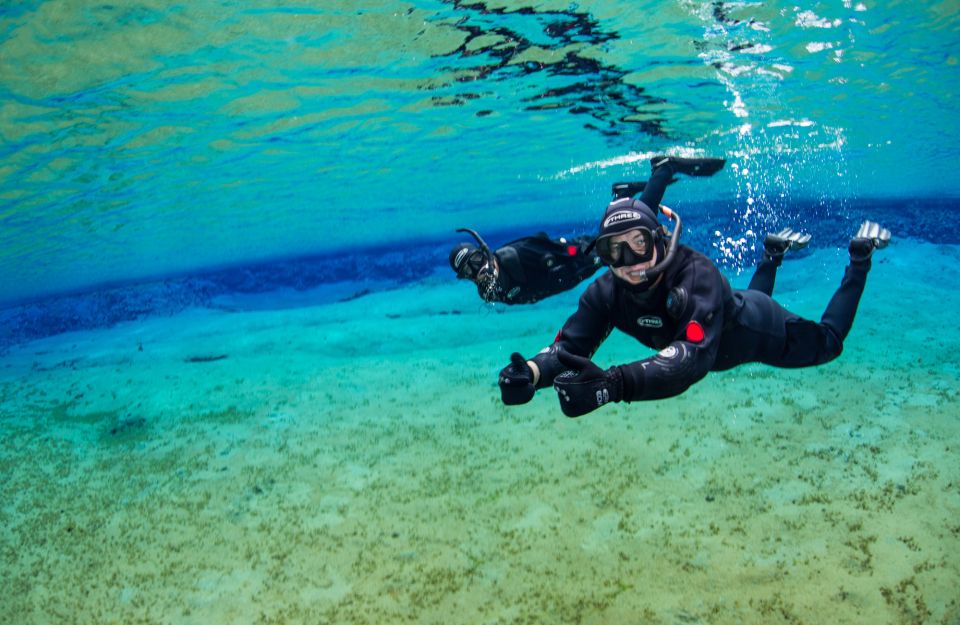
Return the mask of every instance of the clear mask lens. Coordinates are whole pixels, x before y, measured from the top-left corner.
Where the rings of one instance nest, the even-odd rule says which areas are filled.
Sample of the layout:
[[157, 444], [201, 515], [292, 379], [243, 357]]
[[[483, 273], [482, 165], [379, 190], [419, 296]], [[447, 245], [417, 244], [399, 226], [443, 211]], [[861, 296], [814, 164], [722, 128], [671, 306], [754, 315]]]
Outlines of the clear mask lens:
[[597, 253], [604, 262], [613, 267], [629, 266], [649, 261], [653, 257], [654, 247], [654, 235], [648, 228], [636, 228], [627, 232], [598, 240], [596, 246]]

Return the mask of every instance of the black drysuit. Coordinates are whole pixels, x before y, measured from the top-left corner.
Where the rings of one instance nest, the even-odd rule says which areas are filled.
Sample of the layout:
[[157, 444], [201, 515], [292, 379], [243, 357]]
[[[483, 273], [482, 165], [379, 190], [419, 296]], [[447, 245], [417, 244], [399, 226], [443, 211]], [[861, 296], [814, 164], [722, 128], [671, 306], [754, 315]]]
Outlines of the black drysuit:
[[534, 236], [525, 237], [508, 243], [494, 252], [499, 266], [499, 274], [495, 284], [491, 287], [481, 282], [478, 286], [479, 296], [489, 302], [497, 301], [509, 304], [529, 304], [572, 288], [595, 273], [603, 265], [594, 253], [586, 254], [582, 251], [593, 237], [582, 237], [568, 241], [551, 240], [546, 234], [541, 233]]
[[618, 329], [659, 352], [648, 358], [620, 366], [624, 401], [653, 400], [679, 395], [711, 371], [719, 371], [752, 361], [780, 367], [803, 367], [821, 364], [838, 357], [851, 327], [870, 266], [870, 260], [850, 264], [820, 323], [798, 317], [770, 298], [777, 261], [766, 260], [760, 265], [749, 290], [734, 290], [713, 263], [700, 253], [680, 244], [672, 263], [655, 286], [641, 293], [608, 272], [593, 282], [580, 298], [578, 310], [566, 321], [552, 346], [534, 358], [542, 372], [537, 387], [547, 387], [564, 368], [555, 355], [558, 349], [590, 358], [613, 329]]

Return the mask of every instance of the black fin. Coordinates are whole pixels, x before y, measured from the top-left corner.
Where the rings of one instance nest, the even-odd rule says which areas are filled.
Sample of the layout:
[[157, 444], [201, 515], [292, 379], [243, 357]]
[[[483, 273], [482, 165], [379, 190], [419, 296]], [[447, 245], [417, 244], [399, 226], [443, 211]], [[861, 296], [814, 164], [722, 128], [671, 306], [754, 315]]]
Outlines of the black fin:
[[718, 172], [724, 167], [726, 160], [719, 158], [685, 158], [669, 156], [657, 156], [651, 159], [651, 165], [653, 169], [666, 164], [670, 165], [674, 173], [684, 174], [689, 176], [706, 177], [712, 176]]

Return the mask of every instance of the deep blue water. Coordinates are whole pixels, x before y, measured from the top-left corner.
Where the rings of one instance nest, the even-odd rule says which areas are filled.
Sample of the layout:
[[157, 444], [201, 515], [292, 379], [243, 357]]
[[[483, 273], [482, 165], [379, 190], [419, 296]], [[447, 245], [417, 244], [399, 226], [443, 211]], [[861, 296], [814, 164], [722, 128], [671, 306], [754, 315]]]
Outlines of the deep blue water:
[[[407, 243], [402, 248], [392, 245], [352, 252], [296, 257], [122, 283], [48, 297], [0, 309], [0, 352], [20, 342], [68, 331], [98, 328], [155, 314], [171, 315], [193, 306], [221, 308], [218, 297], [228, 294], [260, 294], [287, 289], [303, 293], [331, 283], [343, 283], [343, 287], [309, 299], [313, 303], [328, 303], [362, 297], [377, 289], [396, 288], [432, 277], [447, 278], [447, 256], [451, 241], [460, 235], [448, 235]], [[781, 223], [798, 225], [815, 236], [808, 249], [843, 247], [851, 236], [850, 225], [867, 218], [877, 220], [891, 228], [898, 238], [907, 237], [934, 243], [960, 244], [960, 231], [950, 226], [960, 204], [952, 201], [875, 201], [856, 202], [843, 208], [826, 206], [787, 207]], [[684, 230], [683, 242], [703, 251], [731, 273], [750, 268], [760, 254], [755, 238], [734, 257], [719, 248], [712, 227], [731, 228], [729, 216], [719, 214], [715, 206], [691, 206], [684, 218], [693, 217], [695, 223]], [[530, 234], [530, 230], [502, 229], [484, 233], [491, 246]], [[554, 237], [592, 231], [588, 224], [549, 224], [545, 230]], [[474, 305], [472, 301], [450, 301], [452, 311]], [[291, 304], [277, 297], [277, 309]], [[369, 283], [365, 280], [379, 275], [380, 279]]]

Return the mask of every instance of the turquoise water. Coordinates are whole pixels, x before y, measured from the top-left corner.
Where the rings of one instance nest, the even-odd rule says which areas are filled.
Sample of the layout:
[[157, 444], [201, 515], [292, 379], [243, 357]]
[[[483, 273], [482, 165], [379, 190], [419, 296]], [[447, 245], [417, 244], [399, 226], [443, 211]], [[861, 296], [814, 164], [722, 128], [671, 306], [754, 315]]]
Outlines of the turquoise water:
[[[591, 225], [613, 179], [647, 177], [649, 154], [692, 150], [730, 158], [726, 176], [686, 188], [681, 201], [721, 203], [726, 210], [772, 218], [787, 204], [881, 198], [918, 199], [960, 196], [954, 165], [957, 160], [958, 19], [955, 2], [829, 2], [808, 4], [547, 2], [525, 5], [444, 2], [359, 4], [223, 2], [106, 4], [79, 2], [20, 2], [0, 11], [0, 82], [3, 164], [0, 173], [0, 300], [6, 303], [111, 282], [381, 244], [403, 247], [442, 237], [466, 223], [482, 230], [540, 228], [549, 222]], [[737, 237], [748, 228], [733, 223], [723, 235]]]
[[[960, 623], [960, 421], [956, 272], [960, 262], [960, 114], [960, 9], [956, 2], [550, 2], [275, 2], [105, 3], [61, 0], [0, 6], [0, 577], [0, 611], [12, 623]], [[684, 216], [684, 241], [713, 257], [739, 287], [749, 280], [763, 232], [789, 224], [814, 234], [810, 250], [783, 263], [776, 298], [803, 316], [818, 317], [842, 274], [849, 235], [868, 216], [892, 228], [895, 240], [878, 255], [844, 356], [824, 367], [794, 372], [751, 366], [709, 377], [681, 397], [651, 404], [619, 404], [578, 420], [564, 419], [549, 389], [523, 407], [500, 405], [495, 375], [515, 349], [529, 355], [549, 343], [584, 286], [529, 307], [487, 306], [445, 264], [458, 227], [478, 228], [492, 244], [539, 229], [558, 235], [593, 230], [614, 181], [647, 178], [651, 155], [725, 156], [728, 165], [713, 178], [683, 179], [667, 191], [666, 202]], [[612, 337], [596, 356], [605, 367], [650, 355], [622, 337]]]

